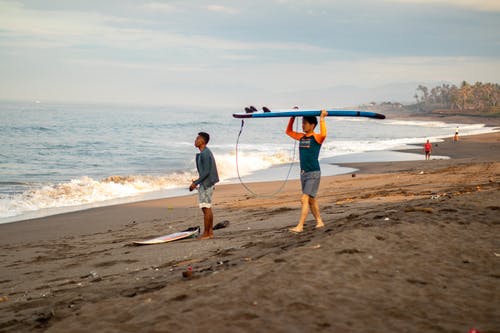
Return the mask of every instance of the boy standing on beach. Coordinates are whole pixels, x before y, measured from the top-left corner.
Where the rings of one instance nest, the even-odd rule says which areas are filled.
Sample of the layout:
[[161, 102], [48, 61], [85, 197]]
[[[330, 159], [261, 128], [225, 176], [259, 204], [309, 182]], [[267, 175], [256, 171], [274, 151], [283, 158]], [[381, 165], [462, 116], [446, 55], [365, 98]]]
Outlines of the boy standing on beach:
[[427, 141], [424, 145], [425, 158], [426, 160], [430, 160], [430, 156], [432, 151], [432, 144], [431, 144], [428, 139]]
[[316, 228], [320, 228], [324, 226], [320, 213], [316, 197], [319, 186], [321, 174], [320, 167], [318, 159], [321, 146], [325, 139], [327, 134], [325, 118], [328, 114], [327, 110], [322, 110], [320, 117], [320, 133], [315, 133], [314, 130], [317, 124], [317, 117], [303, 117], [302, 124], [303, 133], [293, 132], [293, 125], [296, 117], [291, 117], [286, 130], [286, 134], [296, 140], [299, 140], [299, 152], [301, 172], [300, 179], [303, 193], [301, 198], [302, 208], [299, 222], [295, 228], [288, 229], [293, 232], [302, 232], [304, 224], [310, 208], [316, 220]]
[[196, 164], [199, 175], [199, 178], [193, 181], [189, 188], [190, 192], [198, 187], [198, 192], [199, 206], [202, 210], [204, 215], [204, 233], [199, 238], [200, 240], [213, 238], [213, 222], [212, 201], [212, 197], [214, 190], [214, 186], [219, 180], [217, 169], [214, 157], [207, 145], [210, 139], [209, 133], [200, 132], [195, 140], [195, 145], [199, 150], [201, 152], [196, 154]]

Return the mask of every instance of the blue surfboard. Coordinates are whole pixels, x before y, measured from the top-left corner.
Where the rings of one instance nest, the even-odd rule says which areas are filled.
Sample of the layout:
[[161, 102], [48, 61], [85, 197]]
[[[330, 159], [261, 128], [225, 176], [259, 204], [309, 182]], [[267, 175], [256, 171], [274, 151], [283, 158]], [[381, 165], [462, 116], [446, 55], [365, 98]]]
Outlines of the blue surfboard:
[[[255, 108], [246, 108], [247, 112], [235, 113], [233, 115], [234, 118], [261, 118], [284, 117], [309, 116], [320, 116], [322, 110], [300, 110], [296, 109], [274, 110], [272, 111], [265, 107], [264, 106], [264, 111], [255, 111], [254, 112]], [[373, 112], [366, 111], [348, 110], [327, 110], [328, 116], [339, 117], [365, 117], [379, 119], [386, 119], [385, 115]]]

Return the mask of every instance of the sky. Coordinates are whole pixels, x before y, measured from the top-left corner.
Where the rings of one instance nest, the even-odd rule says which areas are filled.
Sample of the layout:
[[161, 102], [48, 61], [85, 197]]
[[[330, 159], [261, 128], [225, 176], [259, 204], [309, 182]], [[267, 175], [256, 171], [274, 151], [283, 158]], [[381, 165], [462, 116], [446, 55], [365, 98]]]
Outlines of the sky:
[[280, 108], [296, 105], [307, 107], [340, 107], [376, 101], [410, 102], [418, 84], [433, 86], [446, 82], [459, 85], [461, 81], [500, 82], [500, 1], [494, 0], [250, 0], [205, 1], [181, 0], [154, 1], [104, 0], [69, 1], [65, 0], [0, 0], [0, 99], [61, 102], [228, 107], [242, 108], [247, 105], [265, 105]]

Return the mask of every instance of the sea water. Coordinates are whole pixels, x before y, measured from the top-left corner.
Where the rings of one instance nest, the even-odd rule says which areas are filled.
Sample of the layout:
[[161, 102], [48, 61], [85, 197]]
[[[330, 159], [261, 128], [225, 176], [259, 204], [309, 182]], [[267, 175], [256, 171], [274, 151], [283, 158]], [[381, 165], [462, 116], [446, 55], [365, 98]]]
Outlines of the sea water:
[[[90, 105], [0, 102], [0, 223], [9, 222], [86, 208], [147, 199], [190, 194], [187, 189], [192, 179], [196, 177], [194, 140], [200, 130], [211, 134], [209, 145], [215, 156], [222, 183], [237, 182], [235, 145], [242, 121], [232, 117], [232, 113], [241, 111], [236, 109]], [[328, 135], [321, 152], [323, 176], [352, 172], [353, 169], [338, 166], [331, 163], [413, 159], [422, 159], [421, 155], [389, 153], [388, 150], [421, 146], [427, 138], [436, 143], [441, 138], [453, 135], [457, 124], [461, 135], [483, 133], [491, 130], [481, 124], [467, 125], [431, 121], [375, 120], [363, 118], [327, 118]], [[279, 180], [298, 178], [299, 172], [297, 165], [298, 155], [295, 142], [284, 134], [288, 118], [246, 119], [240, 139], [238, 158], [239, 174], [245, 182]]]

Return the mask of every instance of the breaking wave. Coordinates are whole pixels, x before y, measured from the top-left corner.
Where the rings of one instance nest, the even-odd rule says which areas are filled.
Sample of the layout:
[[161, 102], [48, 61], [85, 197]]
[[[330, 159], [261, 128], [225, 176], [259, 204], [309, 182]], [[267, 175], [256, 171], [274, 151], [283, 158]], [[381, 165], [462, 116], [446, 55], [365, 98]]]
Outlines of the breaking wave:
[[[56, 184], [38, 185], [32, 184], [32, 188], [16, 194], [0, 194], [0, 219], [13, 217], [36, 211], [68, 207], [73, 207], [106, 202], [117, 199], [126, 198], [132, 198], [156, 191], [161, 196], [166, 197], [170, 195], [164, 191], [175, 189], [187, 189], [191, 181], [197, 177], [197, 172], [193, 170], [182, 172], [174, 172], [167, 175], [156, 176], [150, 175], [114, 175], [98, 180], [85, 176], [65, 182]], [[274, 165], [291, 162], [290, 155], [286, 151], [271, 154], [253, 153], [240, 153], [240, 175], [248, 175], [255, 171], [268, 168]], [[237, 176], [236, 171], [235, 153], [215, 155], [219, 173], [222, 182], [233, 179]], [[30, 186], [24, 183], [21, 185]], [[175, 195], [180, 194], [175, 191]]]

